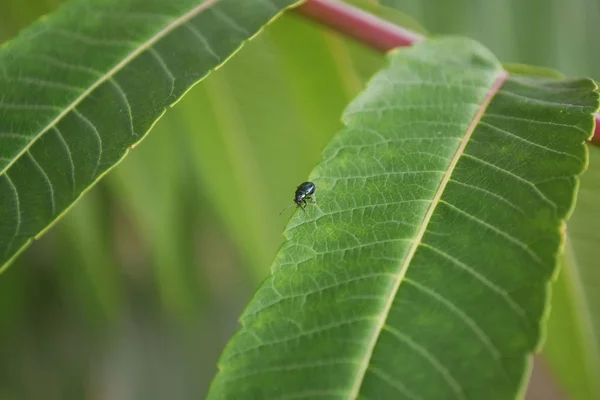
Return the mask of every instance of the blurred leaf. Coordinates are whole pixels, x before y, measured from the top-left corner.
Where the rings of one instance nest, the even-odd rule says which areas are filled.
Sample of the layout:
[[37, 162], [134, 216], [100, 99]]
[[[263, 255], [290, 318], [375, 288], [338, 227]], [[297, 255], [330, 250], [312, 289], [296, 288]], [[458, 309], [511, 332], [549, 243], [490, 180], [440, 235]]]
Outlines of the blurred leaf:
[[378, 74], [344, 113], [345, 129], [328, 145], [322, 162], [309, 177], [317, 186], [317, 205], [294, 215], [286, 231], [286, 240], [276, 258], [272, 274], [262, 285], [241, 318], [242, 327], [225, 350], [209, 398], [313, 398], [321, 396], [345, 398], [511, 398], [521, 392], [531, 358], [539, 343], [541, 320], [546, 311], [547, 287], [555, 270], [561, 239], [561, 228], [572, 207], [577, 177], [583, 171], [586, 154], [585, 140], [590, 136], [598, 98], [593, 82], [586, 80], [561, 81], [509, 76], [489, 51], [473, 41], [458, 38], [429, 41], [391, 55], [391, 66]]
[[559, 70], [568, 75], [587, 75], [600, 79], [600, 54], [597, 50], [597, 39], [600, 35], [600, 3], [596, 0], [532, 0], [528, 1], [516, 0], [499, 0], [491, 2], [484, 2], [477, 0], [430, 0], [426, 1], [408, 0], [377, 0], [382, 4], [408, 14], [415, 18], [434, 34], [456, 34], [468, 36], [480, 41], [488, 47], [503, 61], [542, 65]]
[[155, 266], [156, 281], [162, 301], [168, 311], [184, 320], [193, 321], [198, 312], [199, 299], [201, 292], [197, 286], [196, 272], [197, 268], [193, 259], [192, 234], [195, 221], [194, 216], [188, 209], [188, 199], [194, 188], [190, 174], [185, 149], [187, 143], [177, 129], [170, 128], [170, 119], [166, 119], [155, 128], [152, 136], [135, 157], [129, 157], [123, 164], [107, 181], [115, 197], [120, 199], [123, 214], [121, 218], [133, 223], [137, 235], [141, 236], [143, 243], [143, 249], [123, 247], [123, 255], [126, 260], [143, 259], [145, 265]]
[[427, 30], [413, 18], [407, 14], [399, 12], [394, 9], [377, 3], [372, 0], [346, 0], [345, 2], [361, 9], [397, 25], [398, 25], [422, 35], [428, 35]]
[[56, 268], [56, 274], [60, 277], [60, 281], [70, 293], [63, 293], [63, 297], [68, 298], [73, 306], [86, 306], [85, 314], [88, 318], [95, 317], [101, 321], [114, 320], [119, 313], [122, 290], [119, 280], [119, 273], [110, 240], [112, 235], [110, 222], [105, 213], [105, 198], [96, 192], [77, 204], [56, 231], [66, 243], [57, 249], [61, 254], [60, 268]]
[[54, 10], [63, 0], [4, 0], [0, 5], [0, 44], [8, 39], [12, 36], [20, 29], [30, 24], [42, 15]]
[[552, 69], [543, 67], [526, 65], [520, 64], [514, 64], [503, 64], [504, 69], [510, 73], [519, 75], [546, 78], [562, 79], [566, 77], [562, 74]]
[[600, 325], [600, 271], [597, 253], [600, 240], [600, 214], [598, 210], [598, 200], [600, 196], [600, 149], [590, 146], [591, 163], [589, 169], [582, 177], [576, 208], [568, 224], [568, 239], [566, 247], [566, 255], [559, 279], [554, 285], [552, 307], [548, 324], [548, 335], [544, 348], [544, 354], [556, 373], [558, 378], [573, 400], [600, 399]]
[[234, 53], [242, 42], [250, 38], [265, 24], [294, 0], [250, 1], [223, 0], [219, 2], [207, 0], [198, 5], [197, 0], [172, 1], [158, 0], [151, 2], [139, 0], [115, 1], [93, 4], [83, 0], [70, 2], [49, 17], [30, 27], [0, 49], [0, 90], [3, 94], [0, 103], [0, 220], [7, 222], [0, 225], [0, 264], [4, 266], [69, 208], [77, 198], [123, 158], [130, 148], [139, 142], [164, 111], [197, 82]]

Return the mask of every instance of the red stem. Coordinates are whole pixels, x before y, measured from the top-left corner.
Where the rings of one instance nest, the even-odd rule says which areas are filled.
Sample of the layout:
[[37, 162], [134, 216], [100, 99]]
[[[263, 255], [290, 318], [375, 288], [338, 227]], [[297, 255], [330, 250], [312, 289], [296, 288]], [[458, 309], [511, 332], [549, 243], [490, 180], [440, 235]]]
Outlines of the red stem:
[[[397, 47], [409, 46], [424, 39], [424, 37], [418, 34], [382, 19], [376, 16], [345, 3], [333, 0], [308, 0], [296, 9], [299, 13], [307, 17], [331, 28], [346, 36], [350, 36], [368, 46], [382, 52], [386, 52]], [[600, 146], [600, 114], [595, 114], [596, 125], [591, 143]]]
[[353, 38], [379, 51], [386, 52], [396, 47], [409, 46], [425, 38], [424, 37], [355, 7], [339, 1], [321, 0], [308, 0], [296, 9], [297, 11], [309, 18], [327, 26], [345, 35]]

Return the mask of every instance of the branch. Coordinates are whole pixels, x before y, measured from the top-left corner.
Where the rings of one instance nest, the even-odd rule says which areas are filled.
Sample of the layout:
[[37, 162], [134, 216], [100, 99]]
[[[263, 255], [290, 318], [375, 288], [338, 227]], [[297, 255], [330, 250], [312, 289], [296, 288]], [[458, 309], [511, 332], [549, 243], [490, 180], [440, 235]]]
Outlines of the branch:
[[298, 13], [327, 26], [347, 36], [352, 37], [362, 43], [379, 51], [386, 52], [396, 47], [409, 46], [426, 38], [422, 36], [355, 7], [339, 1], [319, 0], [308, 0], [297, 8]]
[[[297, 12], [312, 20], [316, 21], [333, 29], [346, 36], [351, 37], [368, 46], [384, 53], [398, 47], [409, 46], [425, 39], [423, 36], [382, 19], [348, 4], [333, 0], [308, 0], [296, 8]], [[595, 115], [596, 124], [591, 143], [600, 146], [600, 114]]]

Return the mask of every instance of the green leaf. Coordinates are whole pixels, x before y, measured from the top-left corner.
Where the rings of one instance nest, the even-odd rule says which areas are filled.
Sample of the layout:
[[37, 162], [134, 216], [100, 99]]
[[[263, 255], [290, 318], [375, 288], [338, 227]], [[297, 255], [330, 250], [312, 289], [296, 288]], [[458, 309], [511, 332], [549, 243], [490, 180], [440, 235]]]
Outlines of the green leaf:
[[121, 160], [145, 135], [157, 119], [193, 85], [222, 63], [282, 9], [293, 4], [295, 0], [256, 0], [240, 2], [235, 0], [185, 0], [174, 2], [167, 0], [110, 0], [102, 2], [75, 0], [62, 7], [54, 14], [29, 28], [0, 49], [0, 201], [0, 266], [4, 266], [46, 229], [104, 174]]
[[600, 242], [600, 214], [598, 210], [598, 200], [600, 196], [600, 150], [595, 147], [590, 147], [590, 167], [582, 178], [576, 207], [568, 225], [568, 238], [560, 277], [553, 287], [552, 307], [548, 324], [548, 336], [544, 346], [544, 354], [559, 381], [573, 400], [595, 399], [600, 398], [600, 332], [600, 271], [598, 267], [597, 247]]
[[316, 204], [294, 215], [285, 232], [286, 240], [275, 259], [272, 274], [261, 286], [241, 318], [242, 327], [224, 351], [208, 398], [457, 398], [507, 399], [521, 393], [534, 351], [538, 348], [550, 281], [555, 272], [563, 227], [572, 207], [579, 174], [584, 170], [587, 155], [584, 143], [591, 133], [598, 97], [592, 80], [555, 80], [509, 75], [492, 55], [477, 43], [461, 38], [441, 38], [390, 54], [390, 66], [376, 75], [368, 87], [346, 110], [343, 120], [346, 126], [326, 147], [324, 158], [308, 178], [317, 185]]

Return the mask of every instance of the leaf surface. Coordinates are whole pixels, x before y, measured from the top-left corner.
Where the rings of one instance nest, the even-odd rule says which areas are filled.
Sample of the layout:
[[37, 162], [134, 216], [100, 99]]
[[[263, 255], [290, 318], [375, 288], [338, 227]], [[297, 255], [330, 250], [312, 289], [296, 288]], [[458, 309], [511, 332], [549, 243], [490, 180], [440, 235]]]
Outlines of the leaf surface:
[[275, 259], [272, 275], [263, 283], [241, 318], [242, 327], [223, 352], [209, 398], [307, 398], [507, 399], [520, 393], [540, 337], [540, 325], [547, 306], [548, 285], [554, 273], [564, 226], [571, 209], [579, 175], [585, 167], [587, 154], [584, 142], [590, 136], [598, 98], [593, 81], [542, 79], [508, 74], [491, 53], [475, 42], [458, 37], [426, 41], [413, 48], [396, 51], [390, 57], [390, 66], [376, 75], [366, 90], [347, 109], [342, 120], [346, 126], [326, 147], [323, 160], [308, 178], [317, 185], [316, 204], [294, 215], [285, 231], [286, 240]]
[[158, 118], [192, 86], [232, 55], [244, 41], [256, 34], [261, 27], [286, 7], [293, 4], [294, 0], [256, 0], [240, 2], [233, 0], [186, 0], [174, 2], [166, 0], [112, 0], [101, 2], [75, 0], [62, 7], [55, 13], [32, 26], [0, 49], [0, 190], [0, 266], [5, 265], [34, 238], [38, 236], [105, 173], [122, 159], [129, 149], [140, 141]]

